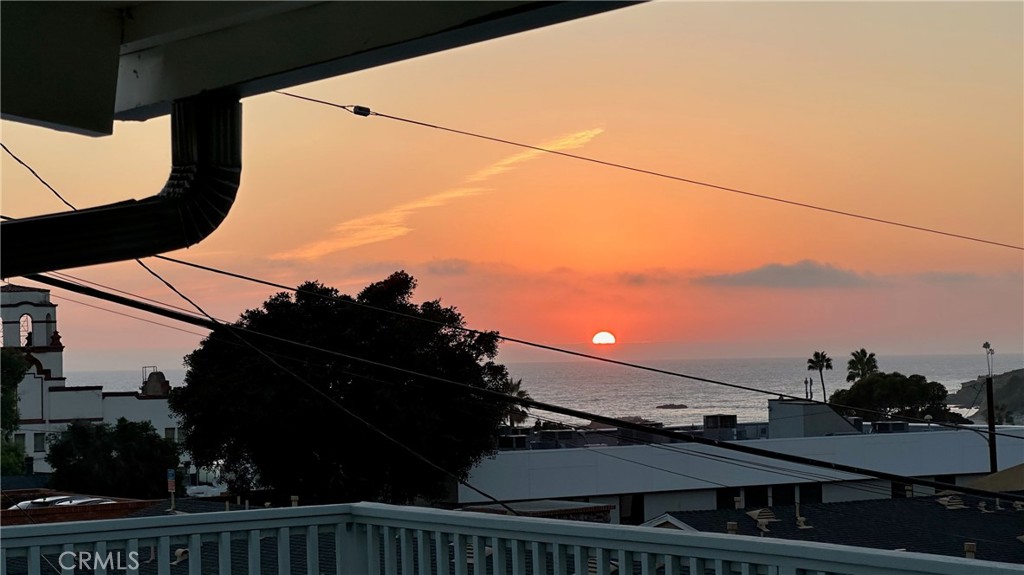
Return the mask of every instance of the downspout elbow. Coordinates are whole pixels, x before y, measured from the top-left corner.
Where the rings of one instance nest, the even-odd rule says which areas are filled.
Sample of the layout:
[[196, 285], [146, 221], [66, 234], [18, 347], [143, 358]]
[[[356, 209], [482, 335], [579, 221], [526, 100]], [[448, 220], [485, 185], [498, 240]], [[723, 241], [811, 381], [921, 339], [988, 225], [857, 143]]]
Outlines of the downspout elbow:
[[0, 276], [6, 278], [76, 267], [121, 261], [150, 256], [194, 245], [210, 235], [225, 219], [236, 197], [241, 175], [241, 105], [234, 96], [219, 94], [204, 94], [174, 102], [171, 115], [172, 133], [172, 168], [167, 183], [157, 195], [141, 200], [132, 200], [86, 209], [0, 222], [0, 244], [2, 248]]

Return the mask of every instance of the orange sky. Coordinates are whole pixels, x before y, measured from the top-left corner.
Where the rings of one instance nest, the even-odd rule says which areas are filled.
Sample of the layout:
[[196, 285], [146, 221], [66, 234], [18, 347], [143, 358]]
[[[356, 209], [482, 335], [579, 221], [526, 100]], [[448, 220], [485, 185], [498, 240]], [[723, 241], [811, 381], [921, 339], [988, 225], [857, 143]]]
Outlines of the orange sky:
[[[1024, 260], [1022, 252], [859, 221], [533, 152], [373, 117], [365, 118], [269, 93], [244, 101], [244, 165], [241, 190], [229, 218], [210, 238], [176, 257], [288, 284], [315, 278], [351, 293], [399, 268], [419, 278], [419, 296], [459, 307], [471, 326], [539, 342], [585, 348], [595, 331], [610, 330], [621, 342], [607, 352], [627, 357], [805, 356], [820, 348], [837, 358], [864, 346], [881, 356], [906, 353], [976, 353], [987, 339], [1000, 351], [1024, 349]], [[294, 88], [296, 93], [635, 166], [795, 200], [1017, 245], [1024, 244], [1024, 3], [679, 3], [643, 5]], [[79, 208], [154, 194], [163, 185], [169, 166], [169, 124], [162, 118], [142, 123], [118, 123], [112, 137], [93, 139], [3, 121], [2, 140]], [[200, 338], [58, 300], [67, 369], [175, 368]], [[152, 266], [218, 317], [233, 319], [274, 291], [154, 260]], [[5, 155], [2, 165], [2, 214], [21, 217], [62, 210], [60, 202]], [[168, 302], [185, 305], [132, 262], [69, 270], [73, 275]], [[503, 359], [560, 360], [506, 346]]]

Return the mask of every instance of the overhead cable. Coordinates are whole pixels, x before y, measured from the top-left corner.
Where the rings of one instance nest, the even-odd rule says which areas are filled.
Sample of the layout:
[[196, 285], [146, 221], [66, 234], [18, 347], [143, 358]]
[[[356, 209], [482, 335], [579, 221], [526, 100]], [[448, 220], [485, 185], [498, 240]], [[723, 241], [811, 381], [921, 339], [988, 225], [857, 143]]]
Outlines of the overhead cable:
[[366, 106], [341, 105], [327, 101], [282, 91], [275, 91], [279, 94], [341, 109], [358, 116], [374, 116], [447, 132], [495, 142], [615, 168], [745, 196], [861, 220], [980, 243], [1022, 251], [1024, 247], [972, 236], [866, 215], [749, 191], [636, 167], [523, 143], [388, 114], [373, 111]]
[[[953, 423], [929, 421], [925, 419], [806, 398], [770, 390], [766, 390], [744, 385], [717, 380], [591, 354], [503, 335], [497, 333], [495, 337], [506, 342], [610, 364], [704, 383], [775, 396], [781, 399], [800, 400], [834, 408], [846, 409], [875, 414], [902, 421], [930, 424], [951, 429], [962, 429], [982, 434], [979, 430]], [[245, 275], [171, 257], [158, 255], [154, 258], [254, 283], [342, 303], [413, 320], [439, 325], [447, 325], [437, 320], [371, 305], [348, 298], [340, 298], [297, 288]], [[492, 333], [462, 326], [447, 326], [474, 335]], [[1014, 436], [1008, 436], [1017, 439], [1024, 439]]]
[[125, 297], [106, 293], [96, 289], [40, 275], [32, 275], [25, 278], [34, 281], [156, 313], [186, 322], [214, 329], [229, 329], [306, 349], [435, 381], [458, 387], [477, 395], [488, 396], [497, 400], [614, 426], [711, 446], [756, 456], [842, 472], [925, 486], [943, 490], [953, 490], [985, 497], [1000, 498], [1024, 502], [1024, 495], [1001, 493], [917, 478], [839, 463], [826, 461], [753, 447], [739, 442], [732, 442], [705, 438], [689, 433], [646, 426], [610, 417], [529, 399], [521, 398], [401, 367], [356, 356], [228, 324], [221, 324], [213, 320], [197, 318], [141, 302], [134, 302]]

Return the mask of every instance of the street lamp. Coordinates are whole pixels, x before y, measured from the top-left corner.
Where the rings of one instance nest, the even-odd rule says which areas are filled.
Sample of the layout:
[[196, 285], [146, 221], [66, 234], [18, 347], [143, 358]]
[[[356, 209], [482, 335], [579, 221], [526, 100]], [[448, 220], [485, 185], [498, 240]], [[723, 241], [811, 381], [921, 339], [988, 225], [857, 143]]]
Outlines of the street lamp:
[[986, 341], [982, 346], [986, 354], [988, 373], [986, 381], [987, 420], [989, 439], [989, 448], [990, 472], [994, 473], [998, 471], [995, 432], [995, 410], [993, 390], [993, 382], [992, 357], [995, 353], [989, 342]]

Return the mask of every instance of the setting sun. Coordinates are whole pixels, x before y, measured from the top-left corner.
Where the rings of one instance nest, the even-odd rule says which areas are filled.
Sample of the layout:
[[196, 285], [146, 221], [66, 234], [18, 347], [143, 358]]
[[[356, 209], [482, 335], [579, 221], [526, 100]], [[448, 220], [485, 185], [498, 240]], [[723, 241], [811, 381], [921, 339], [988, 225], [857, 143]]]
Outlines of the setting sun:
[[611, 333], [606, 331], [602, 331], [595, 334], [592, 339], [592, 344], [603, 345], [607, 345], [616, 343], [615, 336]]

